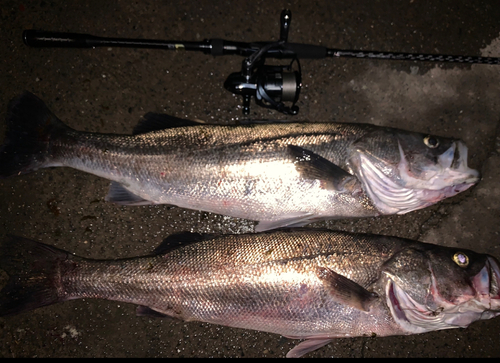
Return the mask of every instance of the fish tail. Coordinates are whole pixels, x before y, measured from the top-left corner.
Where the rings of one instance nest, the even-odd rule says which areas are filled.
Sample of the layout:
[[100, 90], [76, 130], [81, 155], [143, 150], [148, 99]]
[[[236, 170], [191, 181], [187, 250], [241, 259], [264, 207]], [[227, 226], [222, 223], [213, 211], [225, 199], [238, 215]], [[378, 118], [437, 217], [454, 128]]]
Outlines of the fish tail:
[[66, 252], [50, 246], [25, 238], [14, 236], [7, 236], [0, 245], [0, 268], [7, 272], [9, 279], [7, 283], [0, 292], [0, 316], [6, 316], [13, 315], [67, 300], [64, 296], [60, 296], [59, 291], [62, 291], [60, 279], [61, 273], [61, 265], [66, 264], [72, 257]]
[[12, 100], [9, 105], [7, 115], [7, 130], [3, 145], [0, 148], [0, 178], [28, 173], [44, 167], [55, 166], [51, 159], [49, 150], [51, 140], [62, 131], [70, 129], [52, 113], [42, 100], [29, 92], [25, 92]]

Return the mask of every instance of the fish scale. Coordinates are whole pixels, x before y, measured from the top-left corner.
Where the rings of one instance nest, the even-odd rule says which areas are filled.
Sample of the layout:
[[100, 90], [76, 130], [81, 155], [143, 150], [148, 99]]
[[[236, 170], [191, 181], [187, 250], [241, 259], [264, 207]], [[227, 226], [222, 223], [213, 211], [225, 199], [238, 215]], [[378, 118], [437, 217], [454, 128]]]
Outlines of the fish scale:
[[[274, 302], [279, 303], [279, 309], [286, 306], [297, 315], [285, 319], [300, 321], [299, 325], [304, 325], [304, 313], [299, 311], [304, 305], [300, 302], [304, 292], [301, 287], [306, 286], [311, 295], [309, 299], [309, 312], [313, 315], [321, 315], [326, 320], [330, 320], [323, 309], [310, 304], [312, 300], [327, 301], [322, 286], [317, 280], [315, 266], [325, 266], [367, 287], [377, 276], [373, 274], [380, 268], [380, 260], [373, 258], [371, 274], [366, 273], [367, 267], [360, 268], [358, 263], [359, 249], [351, 240], [347, 247], [341, 238], [326, 238], [329, 234], [302, 234], [296, 233], [291, 241], [288, 234], [263, 235], [256, 239], [253, 235], [221, 237], [173, 251], [165, 255], [134, 261], [121, 261], [103, 266], [98, 262], [83, 261], [70, 268], [78, 278], [63, 279], [63, 284], [72, 287], [71, 291], [65, 289], [68, 296], [103, 298], [115, 300], [119, 297], [128, 296], [128, 302], [149, 306], [160, 312], [172, 311], [181, 312], [180, 319], [206, 321], [208, 315], [216, 322], [225, 321], [252, 314], [266, 306], [269, 315]], [[361, 240], [365, 251], [374, 249], [379, 250], [385, 245], [368, 246]], [[198, 310], [198, 305], [206, 306], [205, 299], [210, 302], [210, 309]], [[283, 311], [271, 311], [284, 319]], [[142, 299], [148, 293], [149, 301]], [[291, 336], [298, 333], [290, 329]], [[239, 307], [232, 311], [228, 306]], [[267, 318], [275, 320], [273, 316], [260, 318]], [[377, 256], [383, 255], [374, 251]]]
[[146, 114], [136, 128], [134, 135], [120, 135], [83, 132], [71, 129], [56, 117], [39, 98], [28, 92], [11, 101], [8, 112], [6, 137], [0, 149], [0, 178], [23, 174], [45, 167], [66, 166], [111, 180], [111, 188], [105, 200], [124, 205], [166, 204], [257, 221], [255, 231], [301, 226], [320, 220], [369, 217], [387, 214], [402, 214], [432, 205], [466, 190], [479, 181], [479, 173], [467, 166], [467, 148], [462, 141], [373, 125], [326, 122], [280, 123], [258, 123], [236, 126], [203, 124], [159, 114]]
[[204, 235], [187, 233], [169, 236], [155, 252], [148, 256], [115, 260], [89, 260], [26, 238], [10, 236], [0, 245], [0, 265], [11, 277], [0, 293], [0, 316], [7, 316], [62, 301], [83, 298], [97, 298], [136, 304], [138, 315], [173, 317], [187, 321], [198, 321], [238, 328], [259, 330], [304, 340], [286, 356], [300, 356], [320, 347], [337, 337], [407, 335], [442, 329], [465, 327], [476, 320], [492, 318], [500, 314], [500, 269], [497, 261], [490, 256], [393, 237], [367, 235], [318, 229], [289, 229], [270, 232], [232, 235]]

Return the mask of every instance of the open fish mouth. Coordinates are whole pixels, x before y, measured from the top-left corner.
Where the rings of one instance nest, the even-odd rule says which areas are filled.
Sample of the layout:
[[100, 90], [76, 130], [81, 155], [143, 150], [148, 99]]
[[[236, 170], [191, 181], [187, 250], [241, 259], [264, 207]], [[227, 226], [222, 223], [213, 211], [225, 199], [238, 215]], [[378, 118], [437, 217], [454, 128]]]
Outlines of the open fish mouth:
[[409, 333], [415, 334], [447, 328], [440, 322], [439, 311], [431, 311], [423, 305], [418, 303], [413, 299], [400, 287], [393, 281], [391, 279], [386, 288], [387, 303], [394, 319], [398, 324], [402, 328]]
[[436, 164], [424, 168], [423, 176], [419, 178], [414, 177], [408, 172], [409, 167], [400, 144], [399, 147], [401, 159], [399, 166], [401, 174], [407, 185], [411, 185], [417, 188], [423, 184], [425, 187], [421, 189], [439, 190], [447, 188], [451, 186], [463, 185], [476, 183], [479, 179], [479, 171], [469, 168], [467, 163], [468, 153], [467, 146], [461, 141], [457, 140], [451, 145], [449, 149], [439, 156]]
[[411, 168], [399, 143], [400, 161], [397, 167], [398, 174], [381, 170], [370, 154], [360, 153], [360, 174], [366, 191], [378, 210], [385, 214], [403, 214], [429, 206], [446, 198], [451, 197], [466, 190], [479, 181], [479, 172], [467, 166], [467, 147], [462, 141], [455, 141], [450, 148], [438, 157], [436, 162], [423, 167], [418, 176], [411, 172]]
[[472, 280], [472, 295], [463, 294], [460, 299], [454, 302], [448, 301], [441, 296], [435, 279], [433, 277], [429, 292], [433, 298], [437, 308], [431, 309], [427, 306], [418, 302], [414, 299], [389, 276], [386, 286], [386, 294], [387, 304], [395, 321], [407, 332], [413, 334], [460, 327], [465, 328], [473, 322], [478, 320], [489, 319], [500, 315], [500, 269], [498, 263], [488, 256], [485, 266]]
[[[494, 258], [488, 257], [486, 261], [486, 266], [473, 278], [473, 284], [483, 305], [488, 306], [490, 310], [500, 310], [500, 267], [498, 263]], [[496, 312], [497, 316], [500, 312]]]

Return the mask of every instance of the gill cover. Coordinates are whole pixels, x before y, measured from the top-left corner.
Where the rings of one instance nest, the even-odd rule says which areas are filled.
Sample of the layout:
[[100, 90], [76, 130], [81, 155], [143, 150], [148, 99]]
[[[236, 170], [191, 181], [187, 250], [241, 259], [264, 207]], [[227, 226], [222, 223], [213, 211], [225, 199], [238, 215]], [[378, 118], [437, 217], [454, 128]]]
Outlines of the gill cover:
[[410, 248], [394, 256], [383, 268], [383, 272], [387, 304], [397, 324], [410, 334], [461, 327], [466, 327], [474, 321], [491, 318], [500, 314], [500, 297], [499, 292], [500, 270], [497, 261], [492, 257], [475, 253], [467, 250], [459, 250], [448, 248], [436, 248], [426, 245], [422, 248]]
[[351, 150], [350, 163], [355, 173], [361, 181], [365, 191], [370, 197], [376, 208], [383, 214], [402, 214], [429, 206], [441, 200], [459, 193], [467, 189], [479, 180], [479, 173], [467, 166], [467, 147], [463, 142], [447, 138], [443, 138], [393, 129], [382, 129], [372, 131], [356, 142]]

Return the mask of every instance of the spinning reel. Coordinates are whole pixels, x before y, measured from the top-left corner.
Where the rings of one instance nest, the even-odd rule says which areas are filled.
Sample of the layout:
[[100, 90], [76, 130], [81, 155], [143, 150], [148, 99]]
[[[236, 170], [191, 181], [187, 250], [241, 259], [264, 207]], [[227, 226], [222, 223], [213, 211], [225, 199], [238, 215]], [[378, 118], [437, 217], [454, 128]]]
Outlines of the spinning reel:
[[[268, 44], [256, 51], [242, 62], [242, 71], [230, 74], [224, 84], [225, 88], [233, 93], [238, 94], [243, 96], [243, 114], [249, 114], [251, 96], [255, 96], [256, 103], [262, 107], [271, 108], [288, 115], [296, 115], [300, 109], [296, 105], [300, 93], [301, 85], [301, 71], [299, 59], [294, 54], [290, 65], [280, 66], [265, 65], [265, 57], [267, 53], [285, 51], [284, 45], [287, 41], [291, 18], [291, 13], [287, 10], [283, 10], [281, 18], [280, 41]], [[295, 62], [298, 70], [292, 71], [292, 67]], [[292, 102], [292, 106], [285, 106], [285, 102]]]
[[[248, 43], [229, 41], [221, 39], [206, 39], [201, 42], [169, 41], [145, 39], [133, 39], [98, 37], [91, 35], [74, 33], [49, 32], [34, 30], [24, 30], [23, 35], [23, 40], [26, 45], [36, 47], [92, 48], [101, 46], [114, 47], [153, 48], [172, 50], [201, 51], [214, 56], [227, 55], [237, 55], [244, 56], [241, 71], [230, 74], [224, 84], [226, 89], [243, 97], [243, 114], [249, 114], [251, 97], [254, 96], [259, 106], [273, 109], [288, 115], [296, 115], [300, 109], [296, 105], [302, 85], [301, 70], [299, 59], [320, 59], [328, 57], [340, 57], [438, 62], [448, 62], [490, 64], [500, 64], [500, 58], [455, 55], [421, 54], [359, 50], [342, 50], [307, 44], [289, 43], [287, 39], [291, 21], [291, 12], [285, 8], [281, 14], [280, 40], [275, 42], [260, 42]], [[266, 58], [291, 59], [289, 65], [265, 65]], [[291, 103], [288, 107], [285, 103]]]

